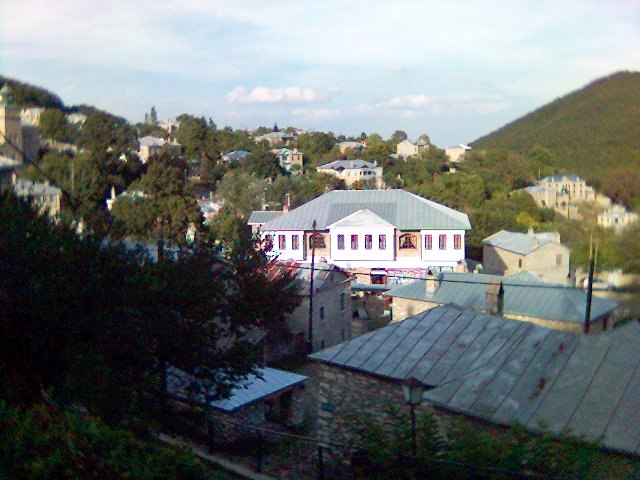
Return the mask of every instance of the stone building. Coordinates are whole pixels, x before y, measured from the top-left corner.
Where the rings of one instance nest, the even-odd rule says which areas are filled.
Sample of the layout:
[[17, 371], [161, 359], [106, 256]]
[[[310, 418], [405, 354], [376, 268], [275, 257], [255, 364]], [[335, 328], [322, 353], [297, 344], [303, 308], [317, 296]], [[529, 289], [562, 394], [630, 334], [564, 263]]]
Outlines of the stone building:
[[547, 232], [535, 233], [531, 228], [528, 233], [510, 232], [503, 230], [483, 239], [483, 266], [486, 273], [502, 275], [511, 275], [518, 272], [527, 271], [536, 275], [547, 282], [568, 285], [570, 281], [570, 249], [564, 245], [560, 243], [560, 234], [556, 232]]
[[413, 376], [425, 388], [418, 410], [434, 412], [444, 434], [452, 417], [473, 422], [481, 421], [497, 427], [520, 425], [533, 432], [546, 430], [555, 435], [567, 432], [601, 442], [603, 448], [634, 455], [640, 454], [640, 422], [636, 421], [640, 404], [640, 324], [634, 321], [603, 335], [582, 335], [451, 307], [438, 307], [310, 356], [319, 364], [318, 419], [318, 436], [322, 441], [358, 444], [357, 428], [364, 422], [382, 423], [390, 418], [390, 409], [406, 413], [409, 426], [409, 412], [401, 388], [402, 383]]
[[286, 148], [280, 148], [272, 150], [280, 167], [287, 172], [295, 174], [301, 174], [303, 171], [303, 156], [302, 152], [299, 152], [297, 148], [293, 148], [293, 150]]
[[403, 158], [408, 158], [420, 155], [427, 152], [430, 147], [428, 140], [421, 138], [414, 143], [410, 140], [406, 139], [398, 143], [396, 147], [396, 156]]
[[639, 216], [637, 213], [628, 211], [626, 208], [620, 205], [614, 205], [597, 216], [597, 222], [601, 227], [614, 229], [618, 233], [623, 231], [628, 226], [638, 222]]
[[[583, 332], [587, 300], [586, 291], [571, 287], [543, 282], [534, 275], [524, 272], [508, 277], [484, 274], [455, 273], [447, 272], [431, 278], [396, 286], [384, 293], [385, 297], [392, 299], [392, 320], [396, 322], [439, 306], [454, 305], [479, 312], [490, 313], [559, 330]], [[593, 297], [592, 302], [589, 331], [593, 333], [609, 330], [613, 327], [618, 304], [605, 298]]]
[[62, 191], [60, 188], [50, 185], [48, 181], [42, 182], [34, 182], [27, 180], [17, 179], [14, 174], [13, 185], [13, 190], [16, 196], [28, 201], [38, 208], [39, 212], [48, 215], [52, 218], [57, 218], [60, 213], [61, 205]]

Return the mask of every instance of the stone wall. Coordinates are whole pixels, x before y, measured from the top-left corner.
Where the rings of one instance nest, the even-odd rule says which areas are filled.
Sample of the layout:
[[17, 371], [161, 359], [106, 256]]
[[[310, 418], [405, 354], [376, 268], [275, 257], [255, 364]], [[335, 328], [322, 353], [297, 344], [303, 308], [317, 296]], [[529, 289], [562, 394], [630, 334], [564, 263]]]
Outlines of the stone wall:
[[[317, 428], [320, 441], [358, 445], [358, 439], [353, 430], [354, 424], [358, 418], [365, 418], [376, 422], [383, 423], [391, 420], [391, 416], [388, 412], [390, 407], [400, 412], [406, 412], [407, 422], [410, 422], [410, 411], [404, 400], [401, 385], [397, 382], [363, 374], [320, 363], [319, 373], [318, 410]], [[427, 403], [416, 407], [417, 416], [427, 411], [433, 411]]]

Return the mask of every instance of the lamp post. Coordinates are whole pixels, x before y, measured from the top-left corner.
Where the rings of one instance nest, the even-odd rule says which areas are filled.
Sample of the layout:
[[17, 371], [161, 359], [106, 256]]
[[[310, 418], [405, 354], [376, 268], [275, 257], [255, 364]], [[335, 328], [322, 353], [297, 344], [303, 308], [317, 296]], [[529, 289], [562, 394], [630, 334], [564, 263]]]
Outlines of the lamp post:
[[413, 456], [415, 457], [417, 453], [416, 426], [415, 407], [421, 403], [424, 390], [424, 383], [412, 376], [407, 378], [406, 378], [402, 384], [402, 389], [406, 403], [410, 406], [412, 430], [412, 448]]

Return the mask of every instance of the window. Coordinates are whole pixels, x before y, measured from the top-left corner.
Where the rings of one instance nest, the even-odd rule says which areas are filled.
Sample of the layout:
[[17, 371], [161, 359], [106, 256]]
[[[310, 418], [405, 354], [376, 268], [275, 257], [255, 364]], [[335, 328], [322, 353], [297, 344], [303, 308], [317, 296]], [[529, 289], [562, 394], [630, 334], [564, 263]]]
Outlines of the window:
[[446, 249], [446, 236], [445, 234], [441, 234], [440, 236], [439, 234], [439, 249], [442, 250]]
[[563, 255], [560, 254], [556, 255], [556, 265], [559, 266], [561, 265], [562, 261], [562, 256]]
[[382, 234], [380, 235], [379, 236], [379, 250], [386, 250], [386, 235]]
[[309, 248], [324, 248], [326, 247], [325, 240], [324, 236], [321, 234], [316, 234], [310, 236], [309, 239]]
[[321, 306], [319, 309], [319, 316], [320, 320], [324, 320], [324, 315], [325, 311], [324, 306]]
[[273, 247], [273, 236], [271, 235], [266, 235], [264, 238], [264, 246], [267, 251], [270, 251]]
[[518, 259], [518, 267], [521, 268], [522, 268], [523, 264], [523, 260], [522, 259]]
[[278, 235], [278, 241], [279, 249], [281, 250], [285, 250], [286, 248], [286, 239], [285, 235]]
[[460, 250], [462, 242], [461, 241], [461, 235], [459, 234], [454, 234], [454, 249], [456, 250]]
[[372, 235], [365, 235], [365, 249], [372, 249]]
[[341, 310], [344, 310], [345, 306], [345, 294], [344, 292], [340, 294], [340, 306]]
[[299, 236], [297, 235], [293, 235], [291, 241], [292, 239], [292, 247], [291, 245], [292, 250], [298, 250], [299, 248]]
[[353, 250], [357, 250], [358, 248], [358, 235], [351, 235], [351, 249]]
[[343, 234], [339, 234], [337, 237], [337, 248], [340, 250], [344, 250], [345, 246], [344, 243], [344, 236]]
[[416, 247], [416, 236], [412, 234], [404, 234], [399, 237], [399, 248], [402, 249], [415, 249]]
[[433, 236], [434, 235], [429, 234], [427, 235], [425, 235], [424, 242], [424, 246], [425, 250], [432, 250]]

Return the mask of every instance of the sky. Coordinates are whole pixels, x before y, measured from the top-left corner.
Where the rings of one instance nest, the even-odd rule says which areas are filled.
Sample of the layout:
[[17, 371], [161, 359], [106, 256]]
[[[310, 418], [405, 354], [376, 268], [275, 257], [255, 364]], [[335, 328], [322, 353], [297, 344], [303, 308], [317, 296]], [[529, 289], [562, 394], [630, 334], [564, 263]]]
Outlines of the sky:
[[221, 1], [215, 0], [146, 1], [0, 0], [0, 74], [41, 86], [59, 95], [67, 105], [86, 103], [139, 123], [154, 105], [161, 121], [185, 113], [212, 118], [219, 127], [248, 128], [275, 124], [352, 135], [378, 133], [387, 139], [395, 130], [404, 130], [412, 140], [425, 133], [440, 147], [470, 142], [533, 110], [600, 77], [622, 70], [640, 71], [640, 0], [435, 1], [389, 0], [310, 1], [304, 0]]

